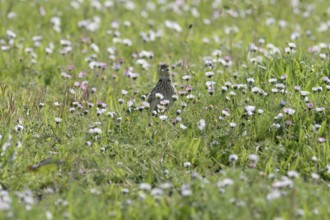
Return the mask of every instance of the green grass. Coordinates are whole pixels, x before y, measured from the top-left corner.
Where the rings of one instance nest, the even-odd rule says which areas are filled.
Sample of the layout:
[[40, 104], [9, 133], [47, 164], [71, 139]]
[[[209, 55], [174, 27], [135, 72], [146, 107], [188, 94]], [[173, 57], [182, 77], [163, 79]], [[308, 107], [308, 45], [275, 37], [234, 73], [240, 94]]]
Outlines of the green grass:
[[[0, 219], [264, 219], [328, 219], [330, 215], [329, 202], [330, 158], [329, 139], [329, 84], [325, 77], [330, 77], [329, 46], [329, 30], [319, 29], [329, 21], [330, 9], [327, 0], [303, 1], [294, 9], [289, 1], [223, 1], [216, 7], [212, 1], [189, 2], [177, 7], [174, 2], [162, 4], [154, 1], [155, 10], [136, 0], [134, 10], [128, 10], [125, 2], [113, 1], [112, 7], [105, 7], [107, 1], [100, 1], [101, 7], [91, 7], [99, 1], [22, 1], [1, 0], [0, 8]], [[193, 98], [182, 95], [165, 114], [169, 118], [163, 121], [135, 108], [142, 104], [141, 96], [149, 93], [157, 81], [156, 65], [164, 61], [176, 67], [171, 70], [177, 91], [185, 91], [191, 85]], [[95, 32], [78, 26], [79, 21], [100, 19]], [[143, 68], [137, 56], [142, 50], [154, 52], [153, 58], [143, 58], [149, 67]], [[140, 32], [151, 33], [163, 33], [153, 41], [144, 41]], [[165, 20], [174, 21], [182, 28], [181, 33], [165, 26]], [[62, 39], [70, 40], [72, 52], [63, 55]], [[140, 76], [135, 80], [124, 75], [131, 66]], [[90, 68], [89, 59], [107, 64], [105, 68]], [[214, 94], [210, 96], [206, 85], [207, 81], [214, 81]], [[216, 60], [230, 57], [232, 65], [226, 67]], [[61, 19], [60, 27], [55, 28], [51, 21], [55, 16]], [[132, 46], [114, 42], [119, 39], [131, 39]], [[214, 61], [211, 67], [204, 65], [205, 56]], [[294, 51], [284, 52], [291, 42], [296, 44]], [[255, 111], [250, 116], [245, 109], [248, 106], [255, 106]], [[259, 52], [248, 51], [252, 43], [259, 47]], [[280, 54], [272, 54], [270, 44], [279, 49]], [[206, 78], [205, 73], [211, 71], [215, 73], [214, 78]], [[205, 127], [199, 130], [198, 123], [205, 119]], [[42, 36], [41, 42], [32, 41], [34, 36]], [[100, 133], [90, 134], [93, 128], [100, 128]], [[221, 56], [213, 55], [214, 50], [221, 50]], [[82, 89], [79, 85], [87, 82], [87, 90]], [[110, 47], [116, 48], [112, 55], [107, 51]], [[193, 16], [192, 10], [198, 10], [199, 17]], [[182, 78], [186, 75], [192, 76], [188, 82]], [[281, 20], [286, 21], [286, 27], [280, 27]], [[46, 54], [46, 48], [52, 48], [52, 54]], [[119, 28], [113, 27], [113, 22], [119, 22]], [[301, 91], [309, 91], [307, 96], [302, 96]], [[98, 45], [98, 52], [94, 50], [92, 44]], [[62, 73], [70, 74], [71, 78], [65, 78]], [[86, 76], [79, 78], [80, 72], [85, 72]], [[291, 39], [297, 32], [301, 37]], [[204, 19], [209, 19], [210, 24], [205, 24]], [[129, 21], [131, 26], [125, 26], [125, 21]], [[181, 117], [177, 124], [172, 121]], [[129, 92], [123, 96], [122, 90]], [[183, 109], [181, 102], [187, 103]], [[99, 103], [107, 104], [100, 108]], [[320, 87], [322, 91], [313, 91]], [[55, 118], [61, 118], [58, 124]], [[129, 107], [128, 102], [135, 102]]]

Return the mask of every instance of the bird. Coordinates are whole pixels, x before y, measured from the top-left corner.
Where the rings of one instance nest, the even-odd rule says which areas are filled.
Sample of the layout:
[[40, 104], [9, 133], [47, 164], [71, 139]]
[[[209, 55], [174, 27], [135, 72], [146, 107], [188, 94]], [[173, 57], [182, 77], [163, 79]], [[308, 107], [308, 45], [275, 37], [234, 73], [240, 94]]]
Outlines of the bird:
[[156, 110], [161, 111], [159, 112], [165, 111], [170, 107], [177, 98], [176, 94], [176, 90], [172, 82], [171, 77], [169, 65], [167, 63], [163, 62], [158, 65], [158, 74], [159, 80], [155, 87], [152, 90], [149, 96], [147, 101], [150, 105], [150, 106], [149, 110], [152, 111]]

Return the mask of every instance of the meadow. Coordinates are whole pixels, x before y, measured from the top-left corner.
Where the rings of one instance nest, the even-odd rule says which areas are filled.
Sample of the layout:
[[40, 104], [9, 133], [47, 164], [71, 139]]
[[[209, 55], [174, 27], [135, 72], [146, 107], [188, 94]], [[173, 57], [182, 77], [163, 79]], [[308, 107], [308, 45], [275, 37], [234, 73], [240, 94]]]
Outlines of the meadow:
[[[330, 219], [330, 151], [329, 147], [330, 135], [330, 59], [330, 3], [326, 0], [259, 0], [255, 1], [199, 0], [183, 1], [157, 0], [151, 1], [79, 0], [0, 0], [0, 219], [246, 219]], [[151, 115], [145, 104], [149, 93], [158, 81], [157, 65], [162, 62], [169, 63], [179, 98], [167, 112]]]

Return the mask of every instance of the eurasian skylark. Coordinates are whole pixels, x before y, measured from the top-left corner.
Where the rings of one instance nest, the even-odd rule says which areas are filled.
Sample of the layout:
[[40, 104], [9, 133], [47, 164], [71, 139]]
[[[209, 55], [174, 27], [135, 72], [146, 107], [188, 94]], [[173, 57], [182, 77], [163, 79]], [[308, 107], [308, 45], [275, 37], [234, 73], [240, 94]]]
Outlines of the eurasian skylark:
[[158, 66], [158, 70], [159, 80], [157, 84], [153, 89], [150, 94], [147, 101], [149, 102], [151, 111], [153, 110], [164, 111], [170, 107], [172, 105], [175, 100], [176, 94], [176, 90], [172, 83], [171, 78], [169, 65], [166, 63], [162, 63]]

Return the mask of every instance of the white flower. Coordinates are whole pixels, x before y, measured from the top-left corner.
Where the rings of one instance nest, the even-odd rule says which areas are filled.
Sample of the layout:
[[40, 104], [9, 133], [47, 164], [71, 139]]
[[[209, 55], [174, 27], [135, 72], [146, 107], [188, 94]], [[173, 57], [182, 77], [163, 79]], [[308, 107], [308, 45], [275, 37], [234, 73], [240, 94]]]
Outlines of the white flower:
[[305, 91], [300, 91], [300, 94], [303, 96], [308, 96], [310, 93], [311, 92]]
[[71, 41], [65, 39], [61, 39], [60, 42], [61, 45], [64, 46], [71, 46]]
[[248, 77], [247, 82], [251, 84], [255, 82], [254, 78], [249, 78]]
[[96, 127], [97, 128], [90, 128], [89, 131], [90, 134], [101, 134], [102, 132], [102, 130], [101, 129]]
[[289, 177], [294, 178], [298, 178], [299, 177], [299, 173], [297, 171], [293, 170], [292, 171], [288, 171], [287, 174]]
[[293, 185], [293, 181], [288, 178], [289, 177], [283, 176], [281, 179], [274, 182], [273, 182], [272, 186], [274, 187], [272, 188], [279, 188], [292, 187]]
[[324, 76], [323, 78], [322, 76], [322, 81], [326, 83], [330, 83], [330, 78], [326, 76]]
[[125, 188], [124, 188], [120, 191], [124, 194], [127, 194], [129, 191], [129, 189]]
[[233, 122], [230, 122], [229, 124], [230, 128], [231, 126], [232, 128], [237, 126], [237, 124]]
[[46, 211], [45, 215], [47, 220], [49, 220], [53, 219], [53, 216], [51, 212], [50, 211]]
[[191, 75], [185, 75], [181, 78], [184, 80], [185, 80], [189, 81], [187, 80], [191, 79]]
[[12, 19], [16, 17], [17, 17], [17, 13], [15, 12], [9, 12], [7, 16], [8, 19]]
[[183, 164], [185, 168], [192, 166], [191, 165], [191, 163], [189, 162], [184, 162], [184, 164]]
[[73, 77], [71, 75], [66, 73], [67, 72], [61, 72], [61, 75], [63, 78], [70, 79]]
[[261, 92], [261, 89], [257, 87], [254, 87], [250, 90], [254, 93], [257, 93]]
[[318, 107], [314, 109], [318, 112], [322, 112], [325, 111], [325, 108], [323, 107]]
[[99, 189], [95, 188], [91, 188], [90, 191], [91, 194], [100, 195], [101, 193], [101, 191]]
[[164, 190], [167, 189], [169, 189], [173, 187], [173, 184], [169, 182], [166, 182], [161, 184], [160, 183], [159, 187]]
[[323, 90], [324, 89], [320, 86], [316, 87], [312, 87], [312, 91], [315, 92], [319, 92]]
[[178, 32], [182, 32], [182, 28], [181, 27], [178, 23], [174, 21], [166, 20], [165, 22], [165, 26], [170, 29], [172, 29]]
[[139, 188], [142, 190], [150, 190], [151, 189], [151, 185], [148, 183], [140, 183]]
[[229, 178], [224, 178], [226, 179], [217, 182], [217, 187], [220, 188], [226, 188], [226, 187], [234, 184], [234, 181], [233, 180]]
[[99, 116], [103, 114], [105, 111], [106, 113], [106, 109], [103, 109], [97, 108], [97, 115]]
[[115, 118], [113, 117], [117, 114], [114, 112], [107, 112], [107, 116], [112, 117], [110, 118]]
[[246, 105], [245, 110], [248, 114], [249, 115], [253, 115], [256, 108], [255, 106], [247, 106]]
[[188, 128], [183, 124], [181, 124], [179, 125], [182, 130], [184, 130]]
[[238, 160], [238, 155], [236, 154], [231, 154], [229, 157], [229, 162], [232, 162], [230, 163], [235, 162]]
[[155, 188], [151, 190], [151, 195], [157, 198], [158, 198], [164, 194], [162, 193], [164, 193], [162, 189], [158, 188]]
[[154, 54], [152, 51], [147, 51], [143, 50], [139, 53], [139, 57], [144, 58], [153, 58]]
[[157, 99], [163, 99], [165, 97], [160, 93], [156, 93], [155, 96]]
[[94, 43], [93, 42], [90, 46], [90, 47], [94, 52], [98, 53], [99, 51], [99, 47]]
[[269, 81], [270, 83], [274, 83], [278, 81], [277, 80], [276, 78], [270, 78]]
[[296, 48], [296, 47], [295, 43], [291, 42], [289, 43], [288, 44], [288, 45], [291, 50]]
[[229, 117], [230, 115], [230, 113], [226, 110], [222, 110], [222, 114], [225, 116]]
[[273, 200], [278, 198], [281, 197], [281, 193], [278, 189], [274, 189], [272, 192], [267, 194], [266, 199], [269, 200]]
[[188, 99], [194, 99], [196, 97], [194, 95], [190, 94], [185, 97]]
[[264, 110], [260, 109], [259, 108], [257, 112], [260, 114], [263, 114], [264, 112]]
[[273, 128], [278, 129], [282, 126], [281, 125], [277, 123], [274, 123], [270, 126]]
[[285, 47], [284, 52], [288, 54], [291, 53], [291, 49], [289, 47]]
[[8, 30], [6, 31], [7, 37], [11, 39], [16, 38], [16, 34], [12, 31], [10, 30]]
[[236, 93], [234, 91], [230, 91], [229, 94], [231, 96], [236, 96]]
[[277, 83], [276, 85], [275, 83], [275, 87], [279, 89], [284, 89], [287, 87], [285, 85], [281, 83]]
[[301, 91], [301, 87], [299, 86], [294, 86], [294, 89], [297, 91]]
[[1, 187], [0, 190], [0, 199], [1, 197], [0, 204], [0, 211], [6, 210], [10, 210], [11, 208], [11, 203], [12, 201], [8, 191], [4, 190]]
[[273, 118], [277, 120], [278, 119], [282, 119], [283, 118], [283, 114], [281, 113], [280, 113], [275, 117]]
[[199, 130], [203, 130], [205, 128], [206, 124], [205, 120], [203, 119], [201, 119], [198, 123], [197, 121], [197, 125]]
[[325, 169], [327, 174], [330, 174], [330, 164], [326, 165], [326, 168]]
[[217, 118], [221, 121], [225, 120], [225, 118], [221, 116], [220, 116]]
[[320, 175], [316, 173], [312, 173], [311, 176], [312, 178], [316, 180], [320, 178]]
[[5, 45], [2, 45], [1, 48], [2, 51], [6, 51], [10, 49], [10, 47]]
[[94, 133], [99, 134], [103, 133], [102, 132], [102, 130], [101, 129], [96, 127], [95, 129], [94, 127]]
[[127, 95], [128, 93], [129, 92], [125, 90], [121, 90], [122, 95]]
[[257, 162], [259, 158], [258, 159], [258, 155], [254, 154], [250, 154], [248, 157], [249, 160], [253, 162]]
[[311, 160], [314, 162], [318, 162], [316, 161], [318, 160], [316, 156], [312, 156]]
[[278, 93], [280, 91], [276, 88], [272, 88], [271, 91], [274, 93]]
[[149, 109], [150, 107], [150, 103], [146, 102], [143, 102], [142, 105], [143, 108]]
[[24, 128], [24, 126], [20, 124], [19, 124], [15, 126], [15, 130], [18, 131], [22, 131]]
[[56, 116], [55, 121], [57, 124], [61, 122], [62, 120], [63, 119], [57, 117]]
[[327, 58], [327, 54], [325, 53], [320, 53], [319, 56], [322, 60], [325, 60]]
[[181, 187], [181, 195], [185, 197], [188, 196], [190, 196], [192, 193], [192, 191], [189, 184], [183, 184]]
[[160, 120], [164, 121], [168, 119], [169, 118], [165, 115], [161, 115], [159, 116]]
[[285, 108], [284, 107], [283, 112], [289, 115], [293, 115], [295, 112], [295, 110], [290, 108]]
[[172, 95], [172, 97], [173, 101], [179, 100], [178, 99], [178, 95]]
[[150, 65], [145, 59], [139, 59], [135, 62], [138, 64], [141, 66], [142, 66], [143, 69], [147, 69], [151, 66]]
[[123, 40], [123, 44], [127, 46], [132, 46], [132, 40], [126, 38], [124, 39]]
[[170, 103], [170, 101], [166, 99], [165, 100], [161, 100], [160, 103], [160, 104], [164, 106], [168, 106]]
[[135, 101], [135, 99], [134, 99], [127, 101], [127, 105], [128, 107], [132, 107], [134, 105]]
[[207, 81], [206, 84], [207, 87], [211, 87], [217, 83], [214, 81]]
[[205, 75], [210, 78], [214, 76], [214, 72], [206, 72]]

